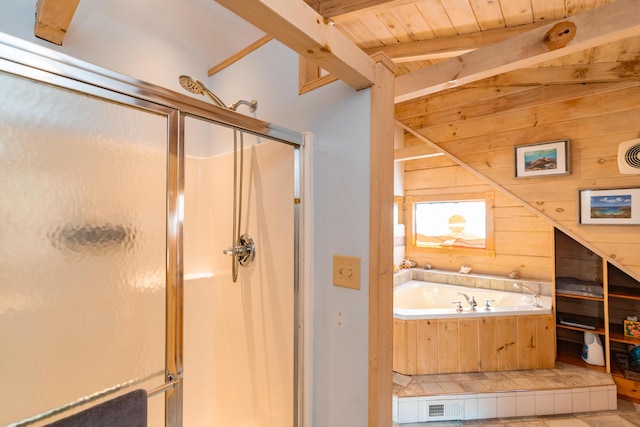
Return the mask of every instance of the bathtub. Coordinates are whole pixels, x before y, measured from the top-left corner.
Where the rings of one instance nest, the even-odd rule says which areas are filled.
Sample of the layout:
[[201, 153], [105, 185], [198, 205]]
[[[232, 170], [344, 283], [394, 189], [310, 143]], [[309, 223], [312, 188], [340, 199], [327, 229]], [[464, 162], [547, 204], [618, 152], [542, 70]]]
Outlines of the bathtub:
[[[546, 314], [551, 314], [551, 296], [539, 296], [540, 307], [534, 307], [533, 295], [526, 293], [501, 291], [412, 280], [395, 287], [393, 299], [394, 317], [407, 320], [412, 319], [458, 318]], [[468, 302], [461, 296], [457, 296], [458, 291], [464, 293], [470, 297], [474, 297], [477, 303], [476, 312], [470, 312]], [[461, 301], [463, 312], [457, 311], [455, 302]], [[489, 311], [484, 308], [486, 299], [491, 301]]]
[[[517, 292], [508, 292], [419, 281], [410, 281], [394, 287], [393, 347], [393, 370], [406, 375], [502, 371], [525, 369], [546, 369], [555, 367], [555, 324], [551, 307], [551, 297], [540, 296], [541, 307], [533, 306], [533, 295]], [[468, 312], [468, 304], [463, 297], [457, 296], [458, 291], [473, 296], [478, 304], [475, 312]], [[463, 312], [455, 310], [455, 301], [462, 301]], [[492, 300], [489, 311], [483, 308], [486, 299]]]

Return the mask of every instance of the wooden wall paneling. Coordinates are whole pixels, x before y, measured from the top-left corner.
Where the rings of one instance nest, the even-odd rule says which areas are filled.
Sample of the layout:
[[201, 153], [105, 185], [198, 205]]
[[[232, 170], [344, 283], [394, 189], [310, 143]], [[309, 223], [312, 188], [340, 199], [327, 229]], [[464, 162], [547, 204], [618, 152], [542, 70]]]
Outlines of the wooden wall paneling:
[[471, 265], [474, 271], [484, 274], [492, 274], [505, 276], [515, 269], [518, 270], [521, 276], [526, 278], [546, 281], [550, 281], [552, 274], [548, 257], [523, 257], [519, 255], [503, 255], [497, 254], [495, 258], [448, 254], [437, 256], [428, 254], [412, 252], [407, 252], [407, 257], [418, 264], [418, 266], [422, 266], [428, 263], [434, 268], [452, 271], [458, 271], [462, 265]]
[[461, 372], [477, 372], [479, 369], [479, 319], [476, 318], [470, 319], [459, 319], [459, 366]]
[[546, 233], [542, 233], [521, 231], [516, 233], [512, 232], [495, 232], [496, 246], [503, 253], [507, 253], [513, 255], [519, 255], [524, 257], [531, 256], [539, 256], [548, 252], [549, 235]]
[[406, 335], [407, 339], [406, 344], [406, 352], [407, 356], [406, 359], [407, 367], [406, 365], [407, 372], [417, 372], [417, 362], [418, 358], [417, 349], [418, 338], [417, 331], [418, 321], [407, 321], [406, 326]]
[[518, 369], [536, 369], [538, 366], [538, 354], [537, 317], [539, 316], [518, 316], [516, 321], [517, 329], [517, 339], [516, 344], [518, 359]]
[[479, 133], [467, 138], [454, 138], [449, 140], [435, 139], [428, 128], [420, 133], [437, 143], [440, 148], [455, 155], [465, 152], [471, 145], [476, 152], [482, 152], [515, 147], [513, 146], [567, 138], [574, 140], [579, 140], [585, 138], [597, 138], [614, 134], [628, 134], [639, 133], [637, 124], [640, 120], [640, 107], [632, 110], [615, 112], [610, 112], [606, 109], [602, 109], [601, 113], [597, 118], [589, 117], [575, 119], [570, 122], [561, 122], [537, 126], [530, 128], [500, 131], [489, 135]]
[[[405, 173], [411, 172], [437, 169], [451, 167], [459, 167], [445, 156], [438, 156], [429, 158], [414, 160], [410, 160], [405, 162]], [[420, 188], [428, 187], [423, 182]], [[483, 182], [482, 184], [486, 186]]]
[[[515, 156], [514, 147], [504, 147], [506, 148], [496, 149], [490, 152], [470, 150], [461, 154], [460, 159], [466, 162], [470, 166], [479, 171], [494, 174], [505, 179], [515, 178], [515, 173], [514, 162]], [[470, 145], [470, 148], [474, 146]]]
[[467, 173], [461, 175], [459, 167], [445, 167], [438, 169], [436, 174], [431, 170], [424, 170], [410, 171], [405, 174], [405, 183], [406, 189], [422, 188], [427, 182], [431, 186], [440, 188], [446, 185], [446, 187], [463, 187], [479, 184], [477, 178]]
[[479, 335], [480, 335], [486, 338], [478, 343], [478, 367], [480, 372], [490, 372], [498, 370], [497, 331], [497, 318], [492, 317], [481, 318], [478, 324]]
[[556, 343], [555, 334], [555, 326], [554, 315], [548, 316], [536, 316], [537, 353], [538, 363], [537, 365], [539, 369], [546, 368], [555, 368], [555, 347]]
[[[430, 111], [428, 116], [421, 116], [407, 120], [403, 120], [407, 125], [415, 128], [436, 126], [490, 116], [555, 104], [620, 90], [624, 90], [638, 86], [638, 82], [634, 81], [614, 83], [600, 83], [565, 85], [532, 86], [525, 90], [488, 100], [483, 100], [461, 106], [456, 106], [436, 111]], [[557, 119], [565, 118], [564, 114]]]
[[458, 339], [458, 320], [454, 319], [437, 320], [438, 334], [438, 373], [444, 373], [459, 372], [459, 362], [457, 357], [451, 357], [452, 354], [459, 354]]
[[[428, 128], [428, 137], [436, 142], [445, 141], [450, 139], [469, 138], [512, 130], [532, 128], [539, 126], [565, 122], [577, 119], [600, 116], [603, 112], [602, 105], [609, 105], [607, 112], [632, 110], [638, 107], [636, 97], [640, 97], [640, 88], [634, 87], [575, 100], [560, 102], [538, 106], [529, 109], [513, 111], [482, 117], [470, 120], [461, 120]], [[412, 126], [418, 129], [422, 126]]]
[[[635, 72], [635, 68], [638, 64], [631, 63], [623, 64], [616, 62], [620, 49], [612, 50], [606, 45], [602, 45], [591, 50], [591, 64], [585, 64], [565, 65], [562, 57], [557, 59], [539, 64], [538, 67], [524, 68], [495, 76], [472, 84], [473, 86], [484, 85], [503, 87], [531, 85], [543, 85], [548, 84], [556, 86], [564, 84], [574, 84], [616, 82], [624, 80], [637, 80], [639, 76]], [[593, 57], [598, 54], [601, 58]], [[594, 53], [597, 49], [599, 53]]]
[[507, 95], [525, 91], [532, 90], [532, 86], [512, 86], [508, 87], [488, 86], [472, 87], [458, 88], [415, 99], [416, 100], [406, 101], [395, 105], [395, 118], [404, 122], [408, 119], [421, 116], [426, 113], [430, 113], [475, 103], [492, 100]]
[[408, 339], [407, 334], [407, 321], [400, 319], [393, 318], [393, 370], [400, 372], [408, 372], [408, 366], [406, 354], [404, 350]]
[[518, 356], [516, 342], [517, 344], [517, 322], [515, 317], [509, 316], [497, 318], [497, 331], [496, 350], [498, 357], [498, 370], [513, 370], [518, 368]]
[[458, 187], [460, 186], [452, 187], [437, 188], [432, 189], [428, 188], [424, 188], [408, 190], [405, 190], [405, 195], [408, 196], [418, 197], [423, 196], [437, 196], [443, 194], [454, 195], [459, 194], [463, 194], [469, 192], [478, 193], [485, 192], [488, 188], [484, 185], [469, 185], [465, 187]]
[[[494, 216], [495, 220], [494, 229], [495, 232], [508, 233], [512, 236], [517, 233], [521, 232], [534, 233], [538, 234], [543, 233], [547, 236], [544, 240], [547, 244], [549, 240], [549, 235], [546, 234], [551, 232], [552, 228], [548, 223], [531, 214], [527, 216], [527, 215], [518, 216], [514, 214], [514, 216], [508, 217], [497, 218]], [[537, 256], [541, 256], [545, 254], [550, 258], [550, 254], [547, 248], [534, 255]], [[496, 209], [494, 213], [498, 213], [498, 209]]]
[[598, 243], [598, 245], [607, 256], [610, 262], [624, 265], [626, 271], [631, 275], [635, 275], [640, 281], [640, 257], [638, 253], [638, 243], [624, 243], [616, 240], [616, 238], [612, 235], [611, 241], [606, 243]]
[[433, 373], [438, 373], [438, 326], [436, 322], [428, 319], [427, 321], [419, 322], [417, 330], [417, 346], [416, 350], [417, 354], [417, 368], [418, 372]]

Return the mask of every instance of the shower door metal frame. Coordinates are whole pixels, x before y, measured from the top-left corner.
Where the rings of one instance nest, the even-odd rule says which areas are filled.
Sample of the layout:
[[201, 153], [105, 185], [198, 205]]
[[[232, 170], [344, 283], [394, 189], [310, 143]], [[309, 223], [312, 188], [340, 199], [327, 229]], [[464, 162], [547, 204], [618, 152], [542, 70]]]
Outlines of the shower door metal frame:
[[[185, 117], [190, 116], [290, 145], [294, 147], [294, 193], [292, 202], [294, 211], [294, 285], [293, 358], [294, 380], [293, 389], [294, 427], [302, 425], [302, 337], [302, 294], [300, 290], [300, 209], [302, 172], [301, 153], [304, 138], [302, 133], [290, 130], [148, 83], [84, 62], [50, 49], [16, 38], [0, 32], [0, 71], [109, 101], [166, 116], [168, 122], [166, 240], [166, 376], [164, 384], [148, 392], [148, 397], [165, 392], [165, 427], [182, 427], [183, 324], [183, 268], [182, 249], [184, 209], [183, 203], [184, 189], [184, 139]], [[51, 411], [29, 419], [29, 423], [51, 416]], [[56, 414], [79, 405], [75, 404], [56, 409]], [[105, 395], [117, 390], [108, 390]]]

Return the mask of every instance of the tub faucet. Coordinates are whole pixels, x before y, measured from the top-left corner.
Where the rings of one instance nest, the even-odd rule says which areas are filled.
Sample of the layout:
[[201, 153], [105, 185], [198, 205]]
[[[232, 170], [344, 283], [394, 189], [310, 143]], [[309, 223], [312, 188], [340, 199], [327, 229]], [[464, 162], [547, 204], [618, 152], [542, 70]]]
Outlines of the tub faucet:
[[457, 295], [458, 296], [462, 296], [466, 300], [469, 305], [469, 311], [476, 311], [477, 302], [475, 301], [474, 296], [469, 297], [469, 296], [462, 292], [458, 292]]
[[540, 296], [538, 294], [528, 287], [521, 283], [514, 283], [514, 287], [518, 289], [524, 290], [532, 295], [533, 302], [532, 303], [533, 306], [538, 308], [542, 307], [541, 300]]

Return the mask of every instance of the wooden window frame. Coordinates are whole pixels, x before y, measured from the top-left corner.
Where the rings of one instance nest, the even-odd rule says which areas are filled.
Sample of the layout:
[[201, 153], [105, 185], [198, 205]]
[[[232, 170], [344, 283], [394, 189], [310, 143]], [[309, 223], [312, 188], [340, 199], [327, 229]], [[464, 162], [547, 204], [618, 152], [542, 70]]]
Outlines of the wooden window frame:
[[[426, 254], [430, 253], [472, 256], [480, 256], [495, 257], [494, 213], [494, 208], [495, 192], [486, 192], [484, 193], [469, 193], [445, 195], [417, 196], [407, 196], [406, 199], [406, 242], [408, 252], [420, 252]], [[414, 216], [415, 204], [423, 202], [441, 202], [464, 201], [476, 201], [484, 199], [486, 211], [485, 216], [486, 225], [485, 248], [468, 248], [454, 247], [432, 248], [416, 246], [415, 220]]]

